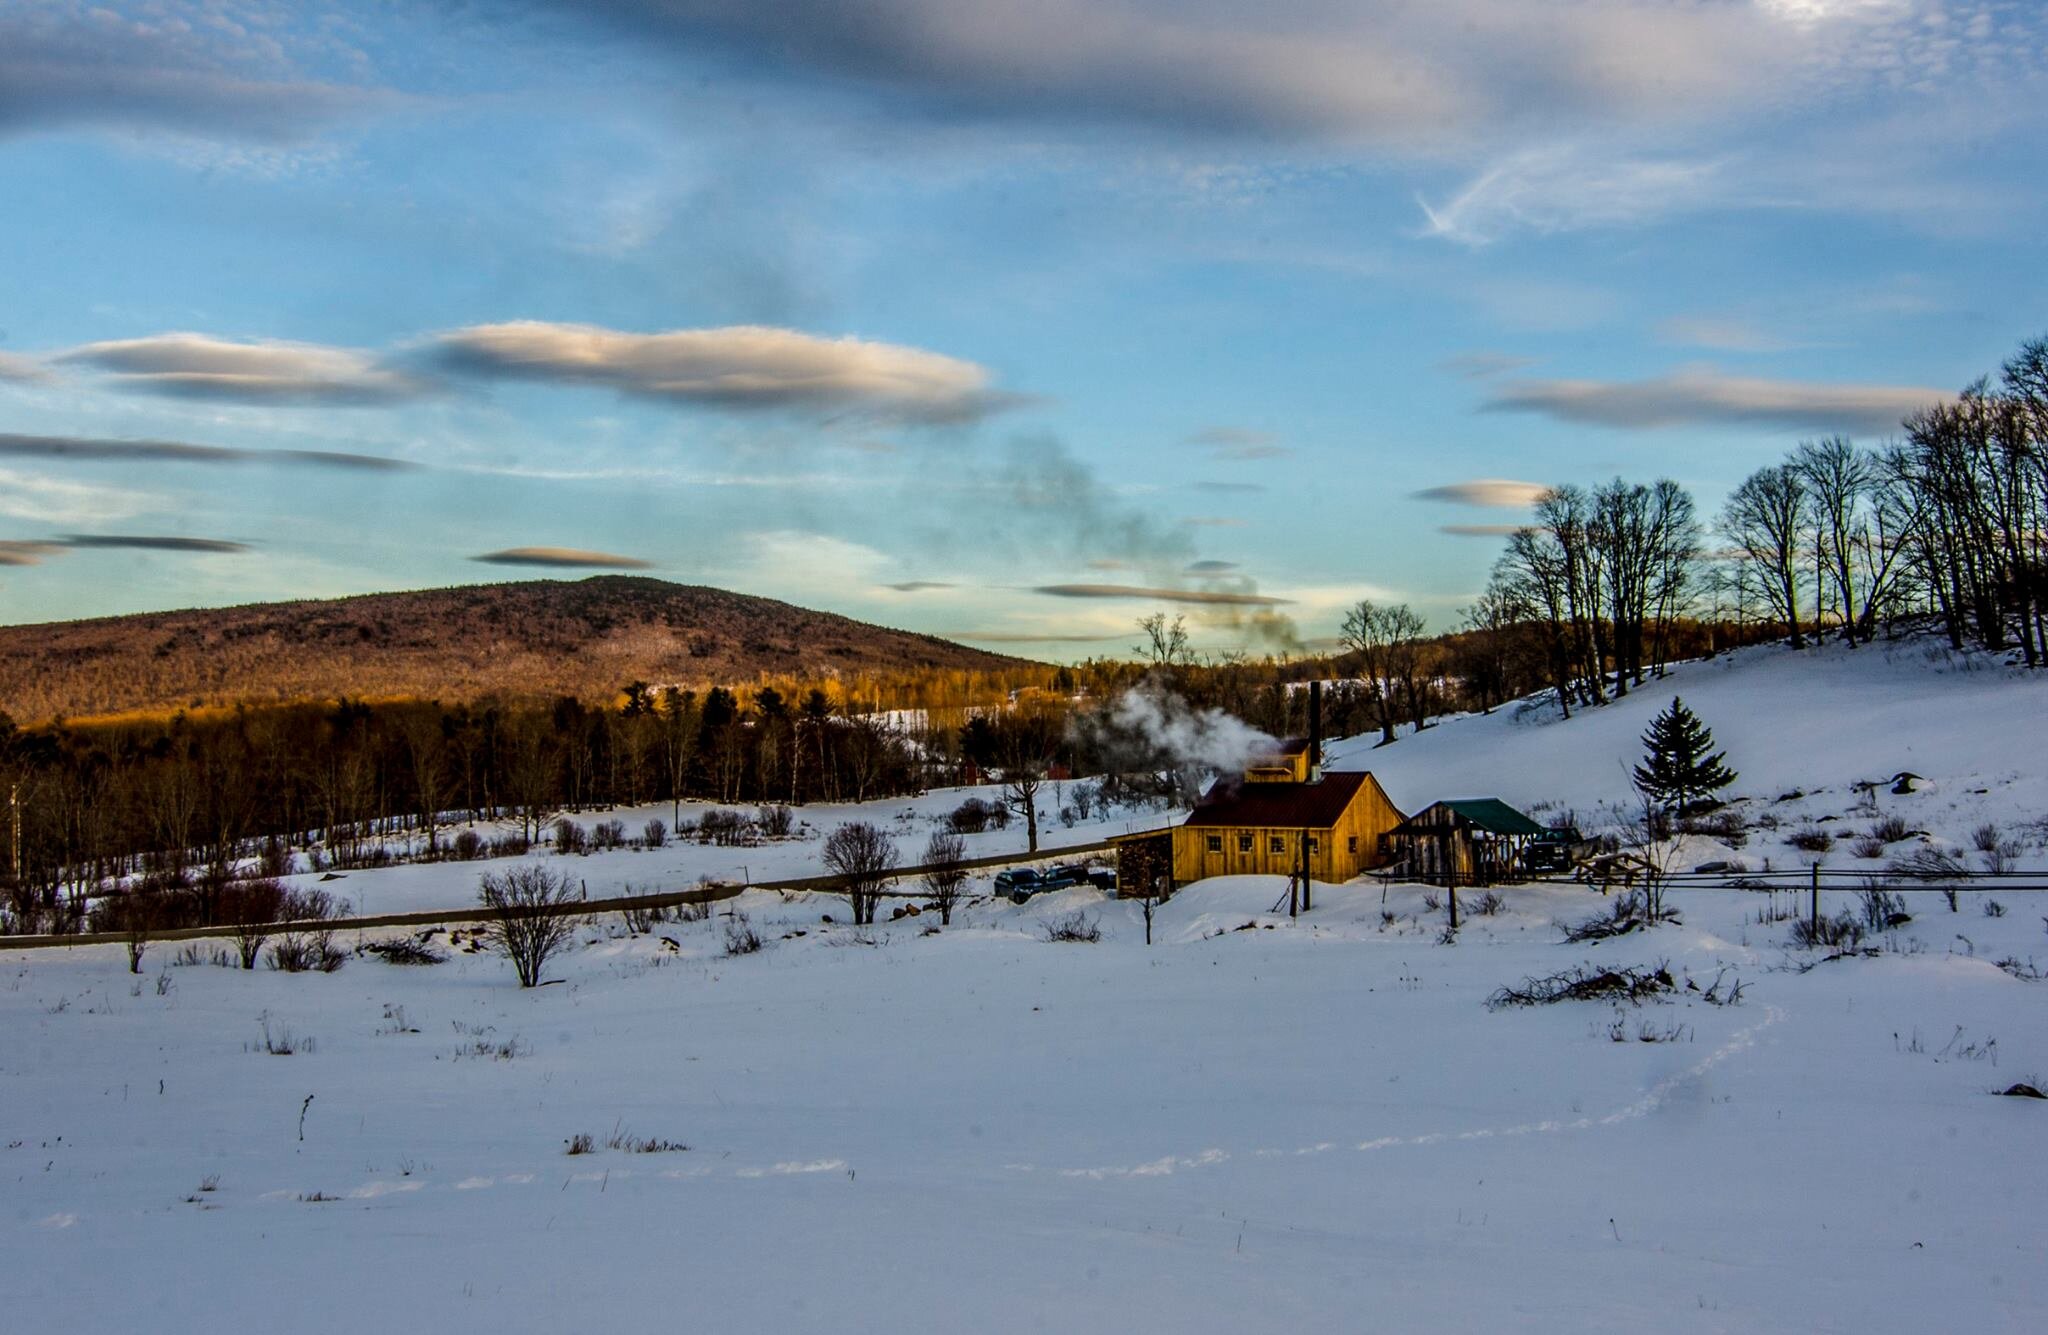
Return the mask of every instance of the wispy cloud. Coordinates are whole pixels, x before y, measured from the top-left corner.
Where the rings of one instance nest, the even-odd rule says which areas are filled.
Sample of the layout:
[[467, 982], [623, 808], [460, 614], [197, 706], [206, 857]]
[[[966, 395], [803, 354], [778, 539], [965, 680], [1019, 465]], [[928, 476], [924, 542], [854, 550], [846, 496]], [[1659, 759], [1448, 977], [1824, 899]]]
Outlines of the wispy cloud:
[[33, 566], [50, 557], [61, 555], [66, 549], [62, 544], [44, 541], [0, 540], [0, 566]]
[[851, 10], [830, 0], [790, 0], [774, 6], [724, 0], [553, 0], [558, 8], [605, 16], [641, 43], [666, 43], [690, 60], [720, 50], [758, 67], [837, 79], [853, 90], [929, 115], [1050, 122], [1123, 122], [1176, 130], [1270, 137], [1344, 139], [1422, 148], [1535, 119], [1674, 119], [1771, 88], [1811, 45], [1811, 31], [1748, 5], [1651, 5], [1618, 0], [1567, 0], [1534, 8], [1511, 0], [1438, 0], [1428, 5], [1332, 5], [1314, 0], [1278, 0], [1252, 16], [1158, 0], [1053, 0], [1023, 8], [997, 0], [889, 0]]
[[278, 340], [235, 341], [198, 333], [175, 332], [134, 339], [98, 342], [71, 349], [54, 358], [61, 363], [87, 365], [105, 373], [116, 388], [180, 397], [276, 404], [362, 405], [388, 403], [421, 395], [430, 387], [413, 375], [381, 364], [368, 353], [353, 349]]
[[1426, 221], [1425, 234], [1471, 246], [1485, 246], [1514, 231], [1558, 232], [1597, 227], [1638, 225], [1729, 198], [1725, 160], [1605, 156], [1604, 151], [1575, 144], [1554, 144], [1521, 150], [1483, 170], [1447, 199], [1435, 204], [1417, 199]]
[[98, 438], [0, 433], [0, 457], [31, 457], [88, 461], [133, 462], [171, 462], [226, 465], [260, 463], [368, 471], [407, 471], [419, 465], [393, 458], [336, 451], [272, 449], [247, 449], [158, 440], [114, 440]]
[[1533, 358], [1493, 352], [1476, 351], [1454, 355], [1438, 362], [1439, 369], [1466, 379], [1483, 379], [1525, 368], [1533, 363]]
[[1683, 315], [1666, 318], [1655, 327], [1660, 341], [1670, 344], [1711, 349], [1716, 351], [1754, 353], [1781, 351], [1793, 345], [1784, 339], [1759, 328], [1746, 319], [1727, 316]]
[[188, 553], [242, 553], [252, 550], [250, 544], [228, 540], [159, 535], [111, 534], [69, 534], [60, 539], [65, 546], [82, 549], [124, 549]]
[[0, 382], [31, 383], [43, 383], [53, 379], [47, 370], [32, 359], [0, 350]]
[[638, 558], [582, 549], [542, 546], [527, 546], [494, 551], [469, 558], [476, 562], [506, 566], [554, 568], [649, 569], [652, 563]]
[[1291, 455], [1292, 451], [1279, 443], [1272, 432], [1233, 426], [1211, 426], [1193, 433], [1187, 438], [1189, 443], [1205, 447], [1215, 459], [1237, 461], [1258, 461], [1282, 458]]
[[1137, 599], [1225, 607], [1272, 607], [1287, 604], [1292, 600], [1269, 595], [1228, 591], [1180, 589], [1112, 584], [1071, 583], [1036, 586], [1030, 591], [1049, 596], [1077, 599]]
[[1431, 487], [1413, 493], [1415, 498], [1430, 501], [1502, 508], [1517, 508], [1529, 506], [1551, 488], [1544, 484], [1503, 479], [1475, 479]]
[[95, 524], [119, 520], [157, 508], [162, 502], [148, 494], [118, 487], [88, 484], [0, 468], [0, 516], [54, 524]]
[[912, 593], [952, 589], [960, 586], [951, 582], [923, 580], [911, 580], [884, 584], [882, 588], [901, 593]]
[[1511, 524], [1451, 524], [1439, 526], [1439, 531], [1448, 535], [1470, 537], [1497, 537], [1508, 536], [1521, 531], [1528, 526]]
[[171, 0], [125, 11], [83, 0], [36, 0], [0, 8], [0, 134], [83, 126], [179, 133], [276, 143], [294, 141], [345, 118], [396, 105], [402, 100], [388, 91], [309, 78], [300, 73], [284, 48], [288, 27], [214, 5]]
[[644, 398], [736, 410], [781, 410], [819, 417], [848, 414], [911, 422], [939, 423], [970, 421], [1017, 402], [1017, 397], [992, 389], [990, 372], [971, 362], [916, 348], [849, 337], [825, 338], [785, 328], [746, 326], [632, 333], [589, 325], [521, 321], [461, 328], [437, 336], [437, 361], [451, 371], [487, 377], [608, 387]]
[[1511, 382], [1483, 404], [1484, 411], [1535, 413], [1573, 423], [1640, 429], [1709, 424], [1742, 425], [1798, 431], [1838, 431], [1870, 436], [1896, 430], [1902, 417], [1952, 397], [1943, 391], [1924, 387], [1834, 384], [1729, 376], [1710, 369], [1690, 369], [1641, 381], [1531, 380]]

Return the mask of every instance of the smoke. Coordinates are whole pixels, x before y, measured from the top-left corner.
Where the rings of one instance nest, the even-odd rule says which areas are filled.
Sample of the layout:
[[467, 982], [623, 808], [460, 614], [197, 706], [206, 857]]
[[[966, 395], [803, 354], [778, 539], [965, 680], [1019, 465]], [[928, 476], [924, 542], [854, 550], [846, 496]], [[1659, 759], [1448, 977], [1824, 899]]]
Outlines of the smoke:
[[1187, 802], [1199, 793], [1203, 779], [1212, 774], [1239, 774], [1253, 757], [1278, 750], [1276, 739], [1218, 708], [1194, 706], [1157, 679], [1149, 679], [1115, 697], [1103, 710], [1076, 723], [1112, 773], [1171, 773], [1178, 798]]

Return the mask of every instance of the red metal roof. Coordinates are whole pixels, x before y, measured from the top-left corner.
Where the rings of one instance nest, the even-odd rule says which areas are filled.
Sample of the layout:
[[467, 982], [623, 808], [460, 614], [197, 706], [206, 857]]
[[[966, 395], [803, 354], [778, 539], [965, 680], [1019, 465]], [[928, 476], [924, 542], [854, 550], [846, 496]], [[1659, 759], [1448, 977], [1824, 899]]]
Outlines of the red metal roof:
[[1325, 773], [1320, 783], [1248, 783], [1220, 778], [1203, 797], [1184, 824], [1193, 827], [1252, 827], [1330, 829], [1372, 776], [1367, 771]]

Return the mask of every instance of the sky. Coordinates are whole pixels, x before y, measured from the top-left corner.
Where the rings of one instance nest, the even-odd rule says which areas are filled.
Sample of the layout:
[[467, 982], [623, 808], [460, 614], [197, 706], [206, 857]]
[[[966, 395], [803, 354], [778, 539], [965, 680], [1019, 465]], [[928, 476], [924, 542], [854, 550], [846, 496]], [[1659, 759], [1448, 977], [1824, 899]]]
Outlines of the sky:
[[1535, 494], [1557, 482], [1676, 477], [1711, 515], [1740, 478], [1807, 438], [1839, 432], [1873, 443], [2048, 329], [2048, 10], [2031, 0], [1387, 0], [1273, 0], [1256, 7], [1189, 0], [429, 0], [349, 3], [0, 1], [0, 622], [28, 623], [180, 607], [627, 571], [772, 597], [1047, 660], [1129, 653], [1147, 613], [1185, 614], [1202, 649], [1288, 652], [1325, 646], [1355, 600], [1406, 600], [1450, 630]]

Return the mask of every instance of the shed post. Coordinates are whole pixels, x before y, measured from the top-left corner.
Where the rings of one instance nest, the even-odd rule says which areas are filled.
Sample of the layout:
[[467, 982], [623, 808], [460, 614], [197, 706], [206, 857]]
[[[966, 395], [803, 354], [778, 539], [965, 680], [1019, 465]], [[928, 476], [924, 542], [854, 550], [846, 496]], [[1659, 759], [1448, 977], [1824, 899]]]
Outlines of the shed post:
[[1819, 864], [1816, 860], [1811, 868], [1810, 911], [1810, 940], [1818, 940], [1819, 926], [1819, 907], [1820, 873]]

